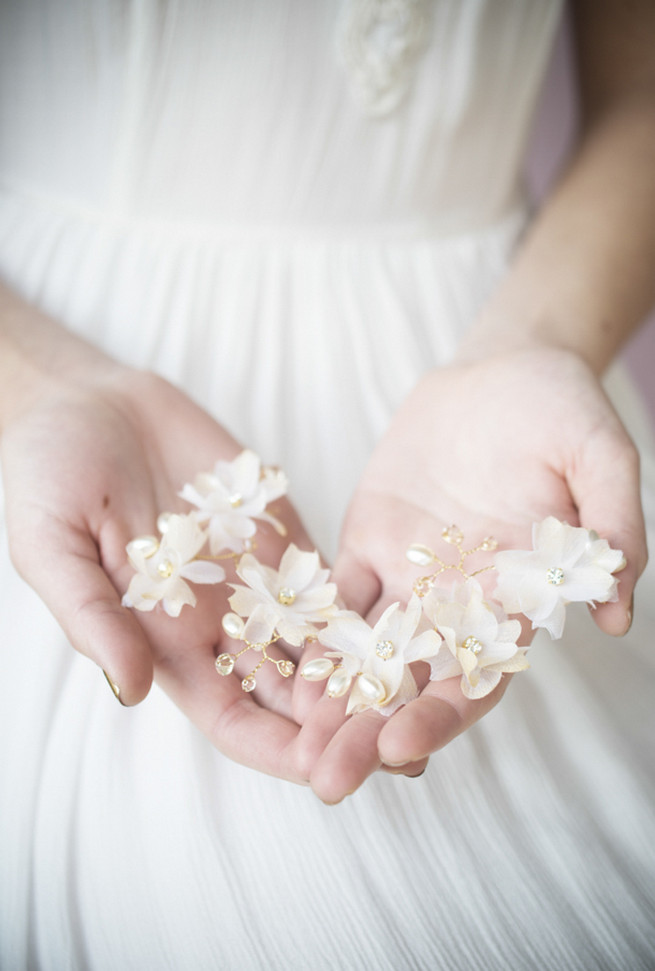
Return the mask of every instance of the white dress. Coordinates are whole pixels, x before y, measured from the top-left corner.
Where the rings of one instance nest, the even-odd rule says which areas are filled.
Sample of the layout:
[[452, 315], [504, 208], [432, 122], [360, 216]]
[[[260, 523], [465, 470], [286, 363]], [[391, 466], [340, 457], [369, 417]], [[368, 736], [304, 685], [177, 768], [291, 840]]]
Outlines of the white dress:
[[[401, 401], [425, 370], [449, 361], [462, 334], [502, 273], [527, 214], [520, 170], [532, 113], [560, 11], [548, 0], [409, 1], [407, 34], [385, 23], [365, 33], [370, 3], [353, 0], [215, 0], [9, 0], [0, 13], [0, 272], [20, 292], [119, 359], [156, 370], [189, 392], [245, 443], [288, 470], [292, 495], [318, 545], [332, 556], [345, 506], [371, 449]], [[72, 651], [46, 609], [12, 569], [0, 525], [0, 968], [19, 969], [466, 969], [644, 969], [655, 967], [654, 678], [652, 575], [642, 580], [632, 633], [620, 643], [599, 634], [584, 611], [572, 617], [561, 643], [535, 643], [531, 671], [515, 679], [501, 706], [439, 754], [419, 781], [378, 775], [342, 804], [328, 809], [308, 791], [235, 765], [213, 750], [158, 689], [131, 711], [118, 706], [96, 666]], [[649, 488], [644, 489], [650, 521], [655, 513]]]

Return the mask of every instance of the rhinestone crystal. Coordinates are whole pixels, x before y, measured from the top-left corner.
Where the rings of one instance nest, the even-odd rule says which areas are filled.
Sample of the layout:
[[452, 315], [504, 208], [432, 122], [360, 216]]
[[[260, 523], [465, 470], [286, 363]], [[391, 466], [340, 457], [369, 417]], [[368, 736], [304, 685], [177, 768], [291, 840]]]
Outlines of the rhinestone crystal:
[[173, 564], [168, 560], [164, 560], [158, 564], [157, 569], [158, 574], [163, 578], [166, 579], [172, 576], [174, 569]]
[[482, 651], [483, 647], [482, 643], [474, 636], [468, 636], [464, 641], [462, 645], [464, 649], [468, 650], [475, 655], [477, 655]]
[[555, 586], [561, 585], [565, 580], [564, 571], [558, 567], [552, 567], [547, 570], [546, 577], [548, 583]]
[[463, 534], [457, 526], [452, 525], [448, 527], [445, 527], [442, 531], [442, 537], [445, 542], [456, 545], [463, 541]]
[[231, 674], [234, 668], [235, 660], [234, 656], [228, 653], [221, 653], [216, 659], [215, 666], [218, 673], [223, 676], [227, 676]]
[[497, 541], [493, 536], [485, 537], [480, 545], [480, 549], [484, 551], [492, 551], [496, 549], [498, 545]]
[[388, 640], [382, 640], [377, 642], [375, 649], [376, 655], [383, 660], [388, 660], [394, 655], [394, 646], [392, 642]]
[[242, 680], [241, 685], [243, 691], [247, 692], [251, 692], [255, 689], [256, 685], [256, 680], [253, 675], [249, 675]]
[[289, 587], [283, 587], [279, 590], [277, 598], [279, 603], [286, 606], [291, 605], [296, 601], [296, 591]]
[[276, 662], [277, 669], [282, 676], [286, 678], [292, 676], [295, 670], [295, 666], [294, 663], [287, 659], [283, 659]]

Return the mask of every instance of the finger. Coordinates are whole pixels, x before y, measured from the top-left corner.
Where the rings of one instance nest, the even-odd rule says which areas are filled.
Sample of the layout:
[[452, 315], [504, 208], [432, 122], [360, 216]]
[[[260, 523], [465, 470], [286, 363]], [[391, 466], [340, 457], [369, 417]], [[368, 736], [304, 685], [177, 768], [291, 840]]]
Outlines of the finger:
[[378, 753], [378, 737], [386, 718], [375, 711], [364, 711], [353, 716], [341, 727], [331, 740], [318, 760], [310, 776], [312, 788], [321, 800], [329, 804], [337, 803], [360, 787], [365, 780], [380, 767], [381, 762]]
[[394, 766], [422, 762], [433, 752], [443, 747], [481, 718], [498, 703], [509, 683], [507, 676], [503, 676], [497, 688], [484, 698], [472, 702], [461, 693], [459, 677], [440, 682], [431, 682], [418, 697], [396, 713], [381, 730], [378, 742], [379, 757], [385, 765]]
[[381, 590], [381, 585], [378, 575], [369, 562], [357, 554], [351, 547], [346, 545], [341, 547], [336, 559], [332, 573], [332, 579], [337, 585], [339, 594], [348, 608], [354, 610], [362, 616], [366, 616], [373, 605], [379, 598]]
[[[260, 651], [247, 650], [236, 660], [233, 677], [238, 679], [241, 690], [245, 690], [244, 683], [258, 704], [278, 713], [292, 720], [293, 677], [283, 675], [278, 668], [277, 662], [283, 662], [282, 670], [286, 670], [286, 664], [295, 665], [295, 661], [276, 643], [266, 647], [266, 656]], [[242, 643], [233, 641], [220, 646], [219, 653], [241, 651], [243, 647]], [[255, 686], [251, 688], [253, 681]]]
[[99, 562], [98, 548], [88, 532], [48, 516], [42, 521], [34, 520], [34, 530], [18, 544], [13, 537], [12, 553], [17, 569], [42, 598], [59, 623], [73, 647], [102, 668], [119, 700], [126, 705], [136, 704], [147, 695], [152, 681], [153, 669], [150, 645], [138, 621], [130, 611], [121, 605], [119, 594]]
[[157, 679], [162, 688], [216, 748], [229, 758], [251, 768], [301, 784], [308, 784], [298, 769], [295, 744], [299, 729], [293, 722], [279, 714], [260, 707], [250, 694], [244, 692], [237, 677], [212, 677], [208, 673], [206, 651], [202, 650], [189, 650], [183, 655], [171, 656], [161, 659], [157, 665]]
[[623, 550], [627, 565], [619, 575], [618, 598], [616, 602], [598, 605], [592, 613], [596, 624], [607, 633], [619, 636], [625, 633], [630, 626], [632, 597], [637, 580], [643, 571], [648, 559], [645, 526], [640, 494], [639, 454], [621, 428], [602, 428], [588, 440], [582, 459], [570, 479], [571, 490], [578, 506], [580, 522], [586, 528], [593, 529], [614, 548]]
[[[303, 725], [326, 692], [326, 679], [318, 681], [306, 680], [302, 673], [307, 663], [324, 656], [326, 649], [319, 641], [308, 641], [298, 662], [297, 674], [294, 678], [293, 691], [293, 714], [294, 720]], [[334, 709], [334, 705], [330, 706]]]
[[415, 762], [405, 763], [399, 766], [389, 766], [382, 763], [381, 770], [388, 774], [395, 775], [402, 775], [408, 778], [417, 778], [423, 775], [429, 762], [428, 757]]

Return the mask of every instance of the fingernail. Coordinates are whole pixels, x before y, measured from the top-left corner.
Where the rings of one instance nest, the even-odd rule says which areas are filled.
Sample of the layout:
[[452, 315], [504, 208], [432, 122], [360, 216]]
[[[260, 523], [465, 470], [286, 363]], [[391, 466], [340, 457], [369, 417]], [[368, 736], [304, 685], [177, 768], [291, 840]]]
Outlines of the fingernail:
[[425, 774], [427, 768], [423, 768], [420, 772], [414, 775], [412, 775], [406, 774], [406, 778], [415, 779], [419, 778]]
[[624, 634], [628, 633], [632, 625], [633, 620], [634, 600], [634, 593], [631, 598], [630, 605], [626, 611], [626, 626]]
[[120, 689], [119, 685], [114, 682], [103, 668], [102, 670], [104, 676], [112, 691], [112, 692], [121, 705], [124, 705], [120, 697]]
[[386, 760], [382, 760], [384, 765], [390, 768], [399, 768], [421, 760], [427, 756], [421, 756], [421, 757], [405, 759], [399, 762], [393, 762]]

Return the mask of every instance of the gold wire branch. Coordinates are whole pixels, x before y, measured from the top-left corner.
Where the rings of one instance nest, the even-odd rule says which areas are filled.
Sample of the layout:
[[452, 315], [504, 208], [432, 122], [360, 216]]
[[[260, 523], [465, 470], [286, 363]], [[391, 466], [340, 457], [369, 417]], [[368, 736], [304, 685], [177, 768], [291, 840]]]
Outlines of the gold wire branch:
[[467, 580], [479, 575], [494, 568], [493, 563], [469, 573], [464, 566], [466, 560], [475, 553], [482, 552], [491, 552], [497, 548], [497, 541], [491, 536], [486, 537], [476, 546], [468, 549], [464, 548], [464, 536], [460, 529], [455, 525], [443, 528], [441, 535], [443, 541], [456, 548], [458, 555], [457, 563], [448, 563], [443, 560], [430, 548], [422, 544], [417, 543], [410, 546], [406, 553], [408, 559], [417, 565], [438, 564], [438, 569], [430, 574], [418, 578], [413, 585], [414, 593], [421, 598], [425, 596], [433, 586], [440, 575], [451, 570], [459, 573]]
[[215, 666], [218, 673], [223, 676], [227, 676], [232, 673], [237, 659], [250, 650], [261, 652], [261, 658], [255, 666], [241, 681], [241, 688], [248, 693], [256, 688], [256, 673], [268, 662], [272, 663], [283, 677], [288, 678], [295, 672], [295, 664], [287, 658], [277, 659], [269, 656], [266, 649], [281, 638], [275, 630], [271, 639], [264, 643], [255, 643], [244, 641], [245, 645], [240, 651], [232, 653], [225, 652], [218, 655], [215, 661]]

